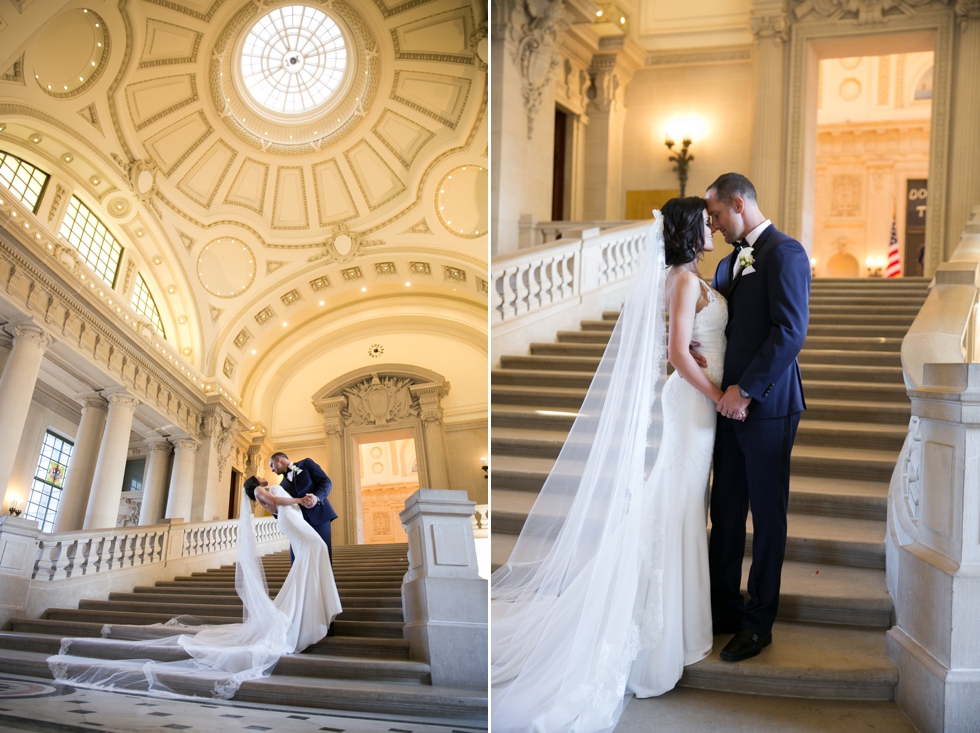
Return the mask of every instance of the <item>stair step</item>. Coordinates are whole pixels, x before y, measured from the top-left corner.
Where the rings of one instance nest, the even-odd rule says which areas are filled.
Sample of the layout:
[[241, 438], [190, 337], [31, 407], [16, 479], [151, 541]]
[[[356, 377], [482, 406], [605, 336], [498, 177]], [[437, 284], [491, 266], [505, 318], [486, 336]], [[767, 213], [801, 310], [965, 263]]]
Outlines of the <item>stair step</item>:
[[501, 356], [501, 368], [510, 369], [539, 369], [572, 372], [570, 371], [582, 371], [594, 373], [600, 362], [600, 357], [554, 356], [529, 355], [525, 356], [506, 356]]
[[824, 421], [852, 422], [897, 425], [907, 428], [911, 415], [911, 405], [909, 401], [880, 403], [879, 402], [831, 399], [812, 399], [807, 396], [806, 403], [807, 408], [803, 419], [810, 419]]
[[803, 380], [867, 382], [873, 381], [880, 384], [897, 385], [904, 386], [903, 369], [899, 366], [890, 366], [809, 362], [801, 362], [801, 371]]
[[[305, 653], [323, 653], [335, 656], [365, 656], [373, 658], [408, 658], [409, 642], [402, 638], [373, 638], [336, 635], [326, 637], [308, 648]], [[98, 622], [77, 621], [41, 618], [37, 619], [13, 618], [9, 623], [15, 632], [56, 635], [60, 638], [67, 637], [101, 637], [105, 624]], [[173, 627], [151, 626], [127, 624], [111, 624], [108, 630], [108, 638], [133, 640], [150, 639], [173, 635], [175, 631]], [[182, 629], [180, 633], [193, 633], [193, 629]]]
[[873, 351], [893, 352], [898, 353], [901, 348], [902, 338], [831, 336], [815, 336], [807, 335], [803, 349], [838, 350]]
[[909, 313], [905, 314], [883, 313], [870, 313], [864, 314], [852, 313], [849, 308], [846, 312], [826, 312], [822, 310], [816, 313], [810, 312], [809, 325], [816, 325], [853, 324], [869, 326], [903, 326], [907, 329], [913, 322], [917, 314]]
[[[244, 682], [234, 697], [235, 701], [334, 710], [359, 711], [384, 714], [434, 717], [485, 723], [489, 711], [486, 692], [401, 683], [348, 679], [326, 679], [314, 677], [275, 674], [269, 677]], [[7, 673], [51, 679], [46, 653], [5, 650], [0, 655]], [[176, 693], [211, 698], [212, 683], [200, 676], [160, 670], [159, 679]], [[83, 660], [79, 663], [84, 667], [99, 660]]]
[[[817, 446], [795, 444], [791, 458], [791, 472], [793, 476], [815, 476], [830, 479], [850, 479], [868, 481], [890, 481], [898, 453], [891, 451]], [[508, 489], [538, 492], [555, 463], [555, 456], [547, 457], [505, 454], [496, 456], [492, 468], [492, 478], [494, 489]], [[569, 465], [568, 470], [577, 470], [575, 466]]]
[[[853, 567], [885, 569], [885, 523], [880, 521], [850, 518], [790, 513], [788, 517], [788, 529], [785, 559], [805, 562], [820, 563]], [[751, 556], [752, 532], [747, 530], [745, 556]]]
[[713, 652], [705, 659], [686, 668], [679, 686], [724, 691], [822, 699], [891, 700], [898, 680], [898, 670], [885, 654], [885, 634], [884, 630], [777, 621], [772, 631], [773, 643], [756, 657], [736, 663], [721, 661], [719, 654], [729, 637], [722, 637], [716, 641]]
[[797, 358], [803, 370], [806, 364], [841, 365], [853, 365], [871, 367], [878, 367], [901, 368], [901, 357], [899, 352], [866, 351], [858, 350], [821, 349], [805, 346]]
[[[137, 625], [160, 623], [167, 623], [175, 614], [79, 608], [81, 609], [48, 609], [45, 613], [45, 618], [60, 621], [82, 621], [114, 624]], [[381, 638], [402, 638], [403, 622], [389, 621], [344, 620], [338, 617], [334, 622], [335, 632], [340, 635], [357, 636], [375, 636]], [[192, 614], [203, 623], [212, 624], [234, 623], [242, 621], [240, 612], [237, 617], [217, 614]]]
[[[355, 679], [429, 685], [431, 681], [429, 664], [414, 661], [391, 659], [354, 659], [344, 656], [330, 656], [322, 653], [316, 654], [297, 653], [283, 656], [271, 673], [320, 678]], [[64, 653], [103, 660], [138, 659], [150, 659], [161, 662], [189, 659], [190, 655], [181, 648], [155, 648], [140, 641], [96, 638], [80, 638], [72, 641]], [[0, 650], [13, 650], [39, 652], [54, 655], [61, 653], [63, 637], [57, 635], [4, 631], [0, 631]], [[171, 635], [182, 633], [171, 628]]]
[[[796, 436], [796, 445], [804, 445], [893, 451], [892, 465], [903, 445], [907, 432], [906, 426], [811, 420], [805, 412]], [[497, 420], [491, 432], [491, 451], [494, 456], [514, 455], [544, 458], [557, 458], [567, 438], [568, 431], [555, 429], [536, 429], [532, 427], [496, 427]]]
[[[243, 605], [240, 600], [222, 603], [214, 598], [207, 598], [198, 601], [183, 599], [177, 602], [166, 602], [153, 598], [141, 598], [134, 595], [137, 599], [124, 601], [110, 599], [106, 601], [87, 599], [82, 599], [79, 603], [78, 610], [109, 611], [119, 613], [138, 613], [167, 614], [171, 618], [182, 615], [197, 615], [205, 608], [208, 616], [223, 617], [237, 621], [241, 618]], [[402, 609], [400, 605], [396, 608], [370, 608], [344, 607], [342, 614], [338, 616], [338, 620], [353, 621], [403, 622]]]
[[551, 409], [508, 404], [506, 405], [491, 405], [491, 422], [494, 427], [506, 427], [551, 430], [563, 430], [566, 434], [577, 416], [577, 409]]
[[576, 371], [565, 371], [525, 369], [492, 369], [491, 374], [491, 382], [495, 385], [545, 386], [581, 388], [588, 388], [594, 376], [594, 372]]
[[795, 445], [804, 445], [834, 447], [845, 447], [889, 451], [893, 452], [893, 465], [904, 443], [908, 429], [902, 425], [876, 424], [851, 422], [823, 421], [812, 419], [805, 411], [797, 433]]
[[[786, 560], [782, 567], [779, 604], [777, 618], [786, 621], [872, 627], [887, 629], [892, 626], [893, 603], [887, 588], [884, 575], [880, 570], [867, 568]], [[743, 562], [741, 587], [743, 595], [747, 598], [746, 586], [752, 559], [747, 556]]]
[[889, 325], [872, 323], [815, 323], [811, 321], [808, 330], [808, 337], [885, 337], [903, 339], [908, 330], [910, 324]]

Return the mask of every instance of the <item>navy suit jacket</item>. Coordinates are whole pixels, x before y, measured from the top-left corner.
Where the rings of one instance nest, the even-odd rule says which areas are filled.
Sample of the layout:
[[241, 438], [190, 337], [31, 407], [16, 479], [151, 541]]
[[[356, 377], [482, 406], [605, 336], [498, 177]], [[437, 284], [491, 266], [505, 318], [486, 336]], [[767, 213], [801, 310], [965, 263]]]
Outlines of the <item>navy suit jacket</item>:
[[809, 258], [799, 242], [770, 225], [760, 235], [754, 247], [754, 272], [746, 274], [743, 269], [734, 279], [732, 273], [737, 255], [734, 250], [718, 266], [712, 286], [728, 298], [727, 346], [722, 390], [736, 384], [753, 397], [748, 419], [762, 419], [783, 417], [805, 410], [805, 405], [798, 356], [806, 337], [809, 319], [808, 307], [811, 273]]
[[317, 526], [332, 521], [338, 517], [327, 499], [332, 487], [332, 482], [321, 468], [313, 461], [307, 458], [295, 463], [302, 471], [296, 477], [295, 482], [290, 480], [288, 471], [282, 480], [281, 486], [289, 494], [294, 497], [299, 498], [309, 494], [314, 494], [322, 503], [308, 509], [300, 505], [305, 519], [311, 526]]

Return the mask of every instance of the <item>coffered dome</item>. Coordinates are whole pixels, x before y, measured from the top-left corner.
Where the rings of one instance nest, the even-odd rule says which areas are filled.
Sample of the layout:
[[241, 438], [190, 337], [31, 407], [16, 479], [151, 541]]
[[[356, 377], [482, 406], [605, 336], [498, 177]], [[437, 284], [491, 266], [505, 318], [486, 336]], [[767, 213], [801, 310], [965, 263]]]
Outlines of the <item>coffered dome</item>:
[[[257, 385], [278, 383], [273, 373], [287, 366], [269, 355], [331, 348], [322, 335], [334, 329], [352, 353], [366, 360], [371, 346], [383, 341], [359, 329], [357, 313], [371, 313], [371, 323], [383, 323], [386, 313], [417, 312], [426, 329], [485, 344], [487, 298], [487, 98], [486, 5], [468, 0], [141, 0], [110, 8], [71, 7], [55, 14], [23, 14], [0, 29], [0, 87], [0, 149], [50, 176], [37, 207], [38, 247], [50, 242], [57, 263], [128, 328], [194, 388], [223, 394], [246, 411], [270, 396], [252, 394]], [[83, 208], [120, 245], [112, 282], [97, 275], [73, 243], [57, 236], [70, 205]], [[425, 358], [425, 337], [419, 335], [420, 359]]]

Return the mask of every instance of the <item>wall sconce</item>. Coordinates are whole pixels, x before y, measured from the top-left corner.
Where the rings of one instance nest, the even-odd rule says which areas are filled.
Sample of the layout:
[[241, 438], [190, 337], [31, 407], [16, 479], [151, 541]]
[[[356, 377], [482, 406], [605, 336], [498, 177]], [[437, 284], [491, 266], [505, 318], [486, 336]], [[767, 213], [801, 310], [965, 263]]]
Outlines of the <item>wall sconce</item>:
[[[678, 174], [679, 184], [679, 195], [684, 198], [688, 174], [689, 164], [694, 160], [694, 156], [689, 154], [689, 149], [692, 144], [692, 140], [689, 136], [685, 136], [682, 141], [680, 151], [675, 153], [669, 157], [669, 161], [675, 163], [673, 170]], [[669, 131], [665, 138], [665, 145], [669, 150], [673, 152], [675, 141]]]
[[488, 472], [487, 457], [481, 457], [481, 468], [484, 472], [485, 476], [484, 475], [485, 480], [488, 480]]
[[886, 260], [882, 257], [876, 258], [868, 257], [866, 260], [866, 264], [868, 275], [868, 277], [874, 277], [879, 278], [883, 277], [884, 268], [886, 264]]
[[24, 503], [23, 499], [19, 498], [13, 498], [10, 502], [8, 513], [10, 515], [19, 517], [22, 513], [24, 509]]
[[817, 262], [818, 262], [816, 258], [810, 257], [811, 271], [811, 277], [814, 278], [816, 277], [816, 272]]

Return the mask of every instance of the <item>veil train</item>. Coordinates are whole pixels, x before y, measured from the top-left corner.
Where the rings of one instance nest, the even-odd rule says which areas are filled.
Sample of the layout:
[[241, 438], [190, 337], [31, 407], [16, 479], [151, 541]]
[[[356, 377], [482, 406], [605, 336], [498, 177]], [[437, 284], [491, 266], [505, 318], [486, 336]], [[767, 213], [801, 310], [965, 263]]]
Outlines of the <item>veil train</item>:
[[491, 629], [492, 725], [495, 733], [526, 731], [584, 733], [613, 729], [623, 710], [630, 664], [642, 649], [658, 646], [663, 631], [662, 598], [663, 557], [657, 520], [657, 493], [665, 488], [646, 482], [658, 456], [662, 432], [662, 391], [666, 378], [665, 264], [662, 215], [656, 210], [639, 267], [631, 278], [625, 303], [590, 387], [557, 460], [530, 513], [508, 562], [491, 576]]

